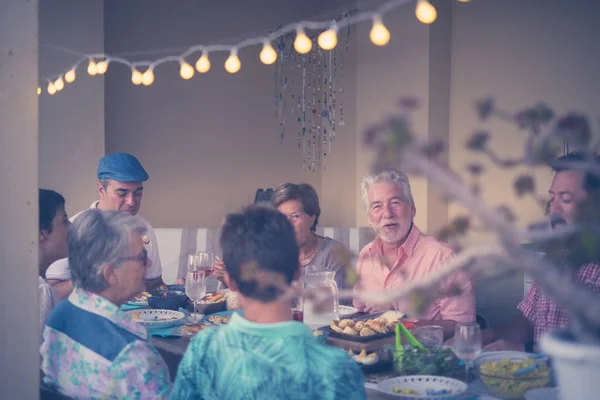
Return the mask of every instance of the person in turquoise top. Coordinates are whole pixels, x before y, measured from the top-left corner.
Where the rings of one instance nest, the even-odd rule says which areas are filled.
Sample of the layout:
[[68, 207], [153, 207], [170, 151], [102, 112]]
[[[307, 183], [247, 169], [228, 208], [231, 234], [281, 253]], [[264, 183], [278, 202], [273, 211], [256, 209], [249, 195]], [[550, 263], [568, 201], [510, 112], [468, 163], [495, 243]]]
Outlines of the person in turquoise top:
[[227, 267], [225, 278], [230, 290], [238, 291], [244, 305], [244, 316], [234, 314], [227, 326], [204, 329], [193, 338], [179, 366], [171, 399], [359, 399], [366, 399], [363, 375], [357, 364], [342, 350], [318, 343], [306, 325], [292, 320], [291, 300], [282, 299], [282, 286], [288, 285], [299, 276], [298, 249], [293, 228], [285, 216], [272, 208], [264, 206], [250, 206], [240, 213], [228, 215], [221, 234], [221, 245], [224, 263]]

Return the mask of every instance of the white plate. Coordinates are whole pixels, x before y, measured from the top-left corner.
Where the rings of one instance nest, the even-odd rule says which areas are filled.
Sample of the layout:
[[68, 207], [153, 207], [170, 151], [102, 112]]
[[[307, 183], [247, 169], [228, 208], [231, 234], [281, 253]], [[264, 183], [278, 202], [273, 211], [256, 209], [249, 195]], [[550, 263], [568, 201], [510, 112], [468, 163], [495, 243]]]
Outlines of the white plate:
[[529, 391], [525, 393], [525, 400], [559, 400], [558, 394], [558, 390], [555, 388], [541, 388], [539, 389], [534, 389]]
[[[466, 392], [468, 388], [467, 384], [458, 380], [444, 377], [423, 375], [414, 375], [410, 376], [397, 377], [384, 380], [377, 384], [377, 390], [395, 398], [408, 400], [421, 399], [440, 399], [449, 400], [457, 398]], [[392, 392], [393, 388], [411, 389], [421, 394], [419, 395], [409, 395]], [[450, 391], [452, 394], [444, 394], [432, 396], [425, 395], [427, 389], [439, 391], [444, 390]]]
[[339, 312], [340, 318], [341, 318], [354, 314], [358, 312], [358, 309], [355, 308], [350, 306], [340, 305], [339, 306]]
[[169, 327], [182, 322], [185, 318], [185, 316], [182, 312], [163, 309], [145, 309], [141, 310], [133, 310], [127, 311], [135, 322], [140, 324], [148, 329]]

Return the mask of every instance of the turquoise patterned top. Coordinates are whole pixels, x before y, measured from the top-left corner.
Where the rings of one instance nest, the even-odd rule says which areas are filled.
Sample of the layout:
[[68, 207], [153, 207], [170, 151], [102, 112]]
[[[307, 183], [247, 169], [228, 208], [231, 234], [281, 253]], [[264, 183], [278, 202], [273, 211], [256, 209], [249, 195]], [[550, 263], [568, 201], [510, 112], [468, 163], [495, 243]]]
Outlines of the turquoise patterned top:
[[251, 322], [234, 313], [228, 326], [203, 330], [193, 338], [180, 364], [171, 399], [226, 399], [230, 400], [247, 399], [366, 399], [363, 376], [359, 366], [344, 352], [339, 349], [320, 344], [314, 339], [310, 330], [302, 323], [293, 321], [270, 324], [260, 324]]

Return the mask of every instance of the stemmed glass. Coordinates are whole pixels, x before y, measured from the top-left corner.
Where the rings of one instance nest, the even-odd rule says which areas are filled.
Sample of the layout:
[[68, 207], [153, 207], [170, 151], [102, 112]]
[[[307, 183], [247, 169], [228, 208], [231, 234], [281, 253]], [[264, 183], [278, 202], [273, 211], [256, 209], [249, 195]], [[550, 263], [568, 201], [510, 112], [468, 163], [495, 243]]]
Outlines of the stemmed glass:
[[466, 382], [469, 382], [469, 369], [472, 365], [473, 360], [481, 353], [482, 347], [482, 341], [480, 328], [477, 323], [457, 323], [455, 327], [455, 333], [453, 341], [453, 350], [456, 356], [465, 363]]
[[206, 283], [206, 279], [209, 274], [207, 268], [201, 268], [202, 263], [197, 255], [190, 255], [188, 261], [188, 269], [185, 286], [185, 292], [187, 296], [193, 303], [193, 315], [192, 320], [195, 322], [199, 322], [200, 316], [197, 311], [197, 302], [203, 298], [206, 294], [207, 288]]

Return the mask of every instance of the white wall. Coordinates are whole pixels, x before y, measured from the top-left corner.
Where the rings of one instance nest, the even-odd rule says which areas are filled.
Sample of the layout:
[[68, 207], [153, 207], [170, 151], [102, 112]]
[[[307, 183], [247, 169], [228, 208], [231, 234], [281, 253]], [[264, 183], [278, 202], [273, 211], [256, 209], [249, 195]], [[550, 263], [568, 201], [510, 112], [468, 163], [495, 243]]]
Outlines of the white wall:
[[37, 63], [38, 1], [27, 2], [15, 0], [2, 2], [0, 17], [0, 52], [1, 56], [0, 81], [0, 185], [3, 189], [3, 200], [0, 209], [0, 318], [3, 322], [0, 326], [0, 386], [3, 399], [37, 399], [39, 395], [39, 342], [37, 288], [38, 262], [37, 252], [38, 238], [38, 193], [37, 188], [38, 146], [38, 107], [36, 94], [38, 70]]
[[[420, 99], [423, 106], [414, 116], [414, 127], [426, 136], [428, 131], [429, 73], [429, 28], [416, 20], [412, 5], [394, 10], [383, 20], [391, 35], [391, 42], [384, 47], [374, 46], [369, 39], [370, 23], [361, 24], [358, 29], [357, 90], [357, 100], [356, 117], [357, 121], [356, 150], [356, 194], [359, 199], [356, 204], [356, 214], [357, 226], [369, 226], [359, 191], [360, 180], [369, 173], [373, 155], [363, 147], [363, 133], [370, 125], [379, 123], [390, 114], [397, 111], [396, 102], [401, 96], [415, 96]], [[425, 230], [427, 225], [427, 183], [424, 178], [413, 177], [411, 181], [413, 196], [417, 207], [416, 224]]]
[[[56, 190], [65, 197], [67, 204], [67, 212], [72, 215], [88, 207], [97, 196], [95, 191], [96, 173], [99, 159], [104, 155], [104, 78], [100, 76], [91, 77], [86, 73], [88, 63], [84, 62], [78, 69], [75, 82], [53, 96], [48, 95], [46, 91], [47, 83], [43, 85], [44, 94], [40, 96], [39, 127], [39, 187]], [[40, 28], [39, 73], [42, 78], [59, 73], [80, 59], [80, 54], [103, 52], [103, 0], [46, 0], [40, 2]]]
[[[212, 69], [205, 75], [196, 74], [190, 81], [181, 80], [177, 63], [160, 66], [155, 72], [155, 83], [149, 87], [132, 86], [129, 69], [119, 66], [108, 68], [106, 89], [106, 152], [127, 151], [137, 155], [151, 175], [146, 187], [142, 212], [156, 227], [217, 227], [226, 213], [252, 202], [256, 188], [272, 187], [285, 181], [311, 183], [320, 192], [322, 176], [303, 170], [301, 154], [297, 149], [296, 134], [288, 128], [288, 137], [280, 143], [278, 121], [275, 117], [274, 92], [274, 66], [263, 66], [258, 59], [260, 46], [240, 51], [242, 68], [236, 75], [230, 75], [222, 68], [227, 54], [217, 52], [211, 56]], [[255, 2], [224, 1], [207, 3], [187, 2], [144, 1], [106, 1], [105, 7], [105, 44], [107, 52], [116, 53], [172, 47], [183, 48], [200, 43], [226, 43], [264, 33], [283, 24], [320, 14], [349, 1], [282, 2], [274, 0]], [[332, 158], [342, 155], [335, 149]], [[292, 118], [288, 117], [288, 125], [293, 126]], [[326, 206], [322, 215], [328, 215]]]

